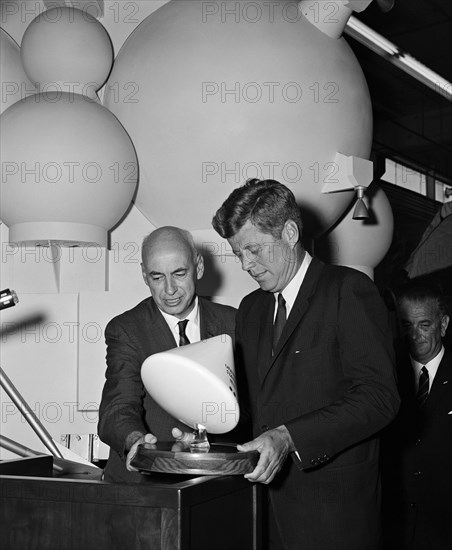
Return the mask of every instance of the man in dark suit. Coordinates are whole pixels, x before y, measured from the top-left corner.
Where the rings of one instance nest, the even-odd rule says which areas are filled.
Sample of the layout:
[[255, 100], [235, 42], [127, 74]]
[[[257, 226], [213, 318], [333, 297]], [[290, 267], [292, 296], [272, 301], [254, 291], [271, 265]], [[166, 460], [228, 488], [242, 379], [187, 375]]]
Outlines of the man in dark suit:
[[[110, 321], [106, 328], [107, 360], [106, 380], [100, 405], [98, 432], [101, 439], [110, 446], [110, 453], [103, 477], [108, 481], [140, 481], [141, 477], [130, 464], [139, 444], [145, 442], [167, 441], [185, 434], [191, 429], [171, 416], [154, 401], [144, 388], [140, 373], [143, 361], [152, 354], [221, 334], [234, 335], [235, 309], [228, 306], [216, 304], [196, 295], [196, 281], [202, 277], [204, 270], [203, 257], [198, 254], [190, 232], [174, 227], [163, 227], [156, 230], [144, 239], [142, 247], [142, 275], [153, 296]], [[171, 432], [176, 427], [180, 432]]]
[[450, 550], [452, 546], [452, 352], [445, 349], [442, 342], [450, 320], [445, 302], [438, 290], [432, 287], [409, 285], [398, 296], [398, 313], [401, 330], [408, 348], [402, 349], [398, 369], [399, 386], [402, 403], [399, 415], [383, 439], [384, 476], [383, 483], [385, 550]]
[[238, 447], [242, 450], [259, 450], [260, 458], [255, 470], [246, 476], [249, 480], [269, 484], [271, 515], [276, 527], [270, 529], [270, 547], [297, 550], [368, 550], [377, 548], [379, 541], [379, 448], [377, 432], [394, 418], [399, 404], [393, 365], [392, 341], [387, 312], [374, 285], [366, 275], [348, 268], [326, 265], [306, 252], [301, 243], [302, 220], [294, 196], [287, 187], [273, 180], [251, 180], [233, 192], [214, 216], [213, 227], [228, 241], [244, 268], [261, 287], [243, 299], [236, 318], [237, 365], [243, 365], [247, 375], [255, 440]]

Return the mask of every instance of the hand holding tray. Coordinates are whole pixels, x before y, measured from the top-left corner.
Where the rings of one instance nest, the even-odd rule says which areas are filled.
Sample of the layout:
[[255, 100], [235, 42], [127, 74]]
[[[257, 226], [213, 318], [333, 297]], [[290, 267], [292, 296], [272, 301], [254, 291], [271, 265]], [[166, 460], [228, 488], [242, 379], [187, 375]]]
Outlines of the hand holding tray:
[[233, 475], [244, 474], [252, 472], [258, 462], [259, 456], [258, 451], [243, 452], [237, 451], [234, 444], [210, 443], [210, 448], [208, 452], [193, 452], [189, 446], [176, 442], [159, 442], [155, 444], [144, 443], [138, 446], [137, 452], [131, 463], [136, 468], [143, 473], [150, 473], [154, 472], [201, 475]]

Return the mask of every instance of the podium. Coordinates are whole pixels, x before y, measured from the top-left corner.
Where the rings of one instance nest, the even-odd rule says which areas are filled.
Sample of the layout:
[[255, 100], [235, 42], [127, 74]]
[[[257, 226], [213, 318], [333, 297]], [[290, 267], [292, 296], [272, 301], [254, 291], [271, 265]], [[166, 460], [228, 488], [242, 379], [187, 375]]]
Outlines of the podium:
[[142, 483], [110, 483], [97, 480], [0, 475], [0, 549], [5, 550], [240, 550], [262, 550], [262, 487], [252, 484], [241, 476], [202, 476], [194, 477], [166, 474], [142, 475]]

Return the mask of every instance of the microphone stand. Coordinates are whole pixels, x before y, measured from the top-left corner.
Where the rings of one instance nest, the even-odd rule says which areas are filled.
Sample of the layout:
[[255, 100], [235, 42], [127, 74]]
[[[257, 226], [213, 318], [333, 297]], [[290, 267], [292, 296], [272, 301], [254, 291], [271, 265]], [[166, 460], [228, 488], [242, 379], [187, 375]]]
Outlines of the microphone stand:
[[[22, 415], [37, 435], [53, 456], [53, 468], [58, 472], [68, 473], [87, 474], [93, 473], [97, 475], [100, 470], [97, 466], [79, 463], [71, 460], [65, 459], [54, 440], [46, 429], [1, 367], [0, 368], [0, 386], [7, 394], [17, 407]], [[0, 446], [15, 453], [23, 457], [37, 455], [38, 453], [4, 436], [0, 436]], [[0, 310], [15, 306], [18, 302], [17, 294], [13, 290], [5, 289], [0, 292]]]
[[0, 366], [0, 385], [8, 395], [17, 407], [23, 416], [43, 443], [51, 453], [54, 456], [62, 459], [63, 456], [53, 440], [51, 436], [34, 413], [11, 381]]

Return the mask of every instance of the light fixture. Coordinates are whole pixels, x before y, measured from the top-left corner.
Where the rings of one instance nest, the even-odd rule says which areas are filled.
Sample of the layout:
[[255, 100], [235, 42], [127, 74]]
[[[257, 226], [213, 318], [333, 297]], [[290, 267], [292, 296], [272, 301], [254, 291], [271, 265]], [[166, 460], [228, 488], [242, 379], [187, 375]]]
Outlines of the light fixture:
[[356, 220], [369, 219], [369, 213], [367, 208], [363, 200], [364, 193], [366, 188], [362, 186], [356, 186], [357, 198], [357, 202], [356, 202], [353, 214], [353, 219]]
[[397, 46], [353, 16], [348, 20], [345, 30], [347, 34], [356, 40], [404, 71], [405, 72], [447, 99], [452, 102], [452, 83], [448, 81], [421, 63], [409, 54], [404, 52]]
[[335, 154], [334, 164], [337, 170], [335, 177], [325, 183], [322, 189], [322, 193], [335, 193], [354, 189], [357, 194], [357, 200], [352, 218], [356, 220], [369, 218], [369, 213], [366, 205], [363, 199], [365, 191], [373, 180], [373, 163], [369, 160], [354, 156], [348, 156], [338, 152]]
[[19, 301], [16, 293], [14, 290], [7, 289], [5, 289], [0, 291], [0, 310], [8, 308], [16, 305]]
[[378, 33], [363, 23], [355, 17], [352, 16], [348, 21], [345, 30], [346, 34], [347, 34], [358, 41], [363, 44], [376, 53], [384, 57], [399, 54], [399, 48], [394, 44]]

